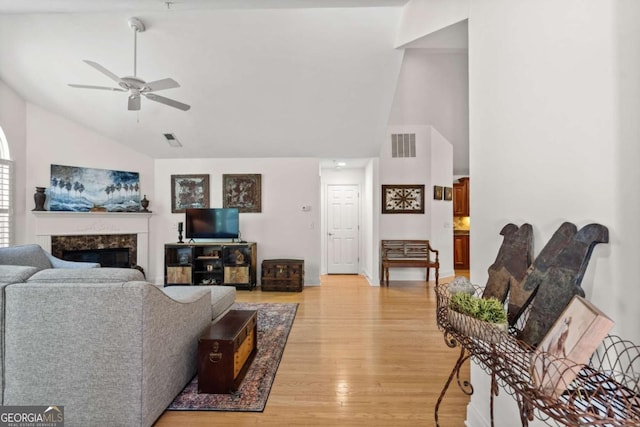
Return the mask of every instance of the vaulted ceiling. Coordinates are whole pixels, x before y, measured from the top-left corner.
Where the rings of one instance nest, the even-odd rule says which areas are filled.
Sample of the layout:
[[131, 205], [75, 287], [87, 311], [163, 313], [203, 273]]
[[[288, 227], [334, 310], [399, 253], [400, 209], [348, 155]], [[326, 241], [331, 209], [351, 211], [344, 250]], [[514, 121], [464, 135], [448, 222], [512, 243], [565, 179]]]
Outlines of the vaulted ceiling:
[[[377, 157], [384, 136], [403, 53], [394, 47], [401, 9], [401, 0], [286, 0], [218, 1], [188, 0], [167, 4], [162, 1], [0, 0], [0, 78], [28, 101], [156, 158], [229, 157]], [[118, 86], [105, 75], [82, 61], [93, 60], [118, 76], [133, 76], [134, 33], [127, 23], [132, 15], [142, 20], [147, 30], [137, 34], [137, 75], [148, 82], [170, 77], [181, 86], [157, 93], [192, 106], [185, 112], [143, 98], [140, 112], [127, 110], [127, 92], [71, 88], [68, 83], [102, 86]], [[184, 147], [170, 148], [162, 134], [174, 133]], [[314, 7], [320, 4], [334, 7]]]

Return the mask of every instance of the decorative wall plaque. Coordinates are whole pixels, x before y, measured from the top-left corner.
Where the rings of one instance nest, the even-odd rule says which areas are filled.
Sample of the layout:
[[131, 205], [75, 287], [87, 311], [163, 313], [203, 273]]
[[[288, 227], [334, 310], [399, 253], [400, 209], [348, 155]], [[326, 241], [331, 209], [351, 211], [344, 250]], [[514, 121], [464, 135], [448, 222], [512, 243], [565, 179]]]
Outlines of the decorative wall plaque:
[[444, 187], [444, 200], [447, 201], [451, 201], [452, 199], [453, 191], [452, 187]]
[[261, 174], [223, 174], [223, 208], [238, 208], [239, 212], [261, 212]]
[[434, 200], [442, 200], [443, 198], [443, 187], [441, 186], [434, 185], [433, 188], [433, 196]]
[[425, 213], [424, 200], [424, 185], [382, 185], [382, 213]]
[[209, 174], [203, 174], [201, 175], [171, 175], [171, 195], [172, 213], [183, 213], [188, 208], [209, 208]]

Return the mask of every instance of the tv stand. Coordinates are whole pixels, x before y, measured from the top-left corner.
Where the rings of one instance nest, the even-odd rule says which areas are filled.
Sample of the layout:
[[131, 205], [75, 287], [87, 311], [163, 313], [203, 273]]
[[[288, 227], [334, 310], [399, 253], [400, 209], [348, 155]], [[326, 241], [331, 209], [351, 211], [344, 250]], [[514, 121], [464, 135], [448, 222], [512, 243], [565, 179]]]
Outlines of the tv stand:
[[195, 242], [191, 239], [188, 243], [175, 243], [165, 244], [164, 281], [164, 286], [179, 285], [225, 285], [234, 286], [239, 289], [253, 290], [256, 286], [257, 246], [256, 242]]

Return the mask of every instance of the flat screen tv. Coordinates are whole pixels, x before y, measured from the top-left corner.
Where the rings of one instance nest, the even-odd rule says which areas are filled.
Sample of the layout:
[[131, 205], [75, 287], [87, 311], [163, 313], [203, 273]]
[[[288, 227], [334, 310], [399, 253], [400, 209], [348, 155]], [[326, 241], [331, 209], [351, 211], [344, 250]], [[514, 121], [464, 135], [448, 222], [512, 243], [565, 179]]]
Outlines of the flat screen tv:
[[200, 208], [188, 208], [186, 211], [186, 216], [185, 220], [186, 224], [185, 234], [186, 238], [193, 239], [201, 238], [205, 239], [222, 238], [230, 238], [234, 239], [239, 237], [239, 212], [237, 208], [214, 208], [210, 209]]

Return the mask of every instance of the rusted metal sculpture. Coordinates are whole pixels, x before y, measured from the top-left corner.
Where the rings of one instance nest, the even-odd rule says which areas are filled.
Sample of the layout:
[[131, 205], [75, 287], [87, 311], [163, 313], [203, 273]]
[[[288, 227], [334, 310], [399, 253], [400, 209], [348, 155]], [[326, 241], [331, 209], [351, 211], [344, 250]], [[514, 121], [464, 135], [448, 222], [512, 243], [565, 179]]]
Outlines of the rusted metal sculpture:
[[598, 224], [589, 224], [578, 231], [574, 224], [565, 222], [559, 228], [536, 259], [524, 282], [523, 289], [534, 297], [529, 316], [519, 338], [531, 346], [536, 347], [565, 308], [574, 295], [585, 296], [584, 291], [580, 286], [594, 247], [597, 243], [608, 243], [608, 230], [605, 226]]
[[500, 233], [504, 238], [495, 261], [488, 269], [489, 277], [483, 293], [483, 298], [492, 297], [504, 302], [509, 292], [509, 319], [511, 325], [511, 314], [518, 314], [527, 301], [529, 296], [523, 296], [522, 284], [533, 259], [533, 233], [531, 224], [524, 224], [520, 227], [510, 223], [503, 227]]

